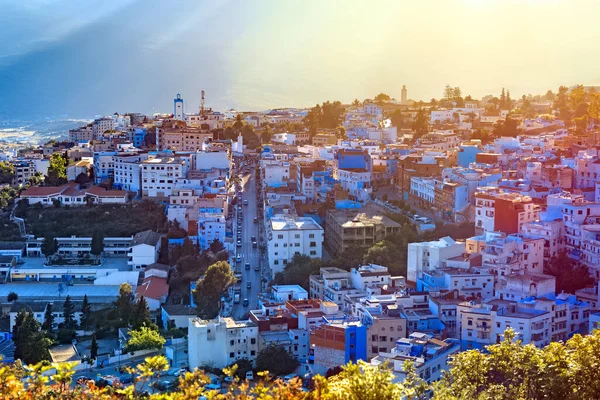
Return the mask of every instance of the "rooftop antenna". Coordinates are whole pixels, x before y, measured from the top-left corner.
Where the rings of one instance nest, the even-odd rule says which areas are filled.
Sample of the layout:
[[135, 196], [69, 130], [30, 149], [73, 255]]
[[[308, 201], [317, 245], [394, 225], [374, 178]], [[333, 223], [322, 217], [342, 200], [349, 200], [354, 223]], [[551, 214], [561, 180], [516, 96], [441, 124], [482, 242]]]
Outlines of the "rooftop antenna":
[[205, 96], [205, 92], [203, 89], [201, 92], [201, 106], [200, 110], [201, 116], [204, 116], [204, 112]]

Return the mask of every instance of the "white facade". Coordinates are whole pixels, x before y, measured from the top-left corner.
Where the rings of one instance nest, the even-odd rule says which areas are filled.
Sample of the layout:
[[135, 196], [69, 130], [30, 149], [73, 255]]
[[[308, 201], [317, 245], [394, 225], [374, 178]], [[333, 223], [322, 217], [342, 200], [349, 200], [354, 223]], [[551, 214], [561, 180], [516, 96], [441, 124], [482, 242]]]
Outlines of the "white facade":
[[452, 121], [454, 112], [453, 110], [433, 110], [435, 111], [431, 111], [430, 118], [430, 123], [433, 124], [437, 122], [443, 122]]
[[355, 197], [359, 201], [366, 201], [370, 199], [370, 195], [372, 191], [371, 183], [371, 172], [362, 169], [358, 170], [342, 169], [338, 169], [337, 176], [341, 187], [349, 192], [349, 195]]
[[502, 339], [505, 330], [509, 327], [516, 331], [518, 340], [523, 340], [523, 344], [533, 344], [539, 347], [544, 346], [550, 343], [552, 325], [551, 314], [547, 311], [518, 307], [516, 303], [496, 304], [492, 302], [481, 304], [473, 302], [460, 303], [457, 307], [457, 327], [460, 334], [461, 346], [463, 350], [473, 348], [480, 348], [486, 345], [493, 344]]
[[402, 383], [406, 379], [407, 375], [404, 369], [404, 365], [405, 361], [412, 361], [415, 368], [415, 372], [426, 382], [432, 382], [440, 379], [445, 371], [449, 369], [449, 362], [454, 354], [459, 353], [460, 347], [456, 340], [448, 339], [441, 341], [430, 342], [431, 336], [416, 332], [411, 334], [409, 338], [403, 338], [396, 341], [396, 346], [389, 352], [381, 352], [371, 361], [371, 365], [380, 366], [387, 362], [390, 366], [392, 371], [395, 376], [394, 382]]
[[465, 252], [465, 243], [456, 241], [449, 237], [444, 237], [437, 241], [414, 243], [410, 243], [408, 246], [407, 271], [407, 280], [414, 282], [419, 278], [421, 278], [424, 271], [431, 271], [441, 267], [447, 259], [461, 255]]
[[141, 180], [141, 163], [149, 158], [147, 154], [132, 155], [123, 154], [113, 156], [114, 168], [114, 185], [121, 189], [138, 193], [142, 190]]
[[410, 191], [411, 195], [422, 200], [433, 204], [435, 200], [435, 184], [434, 179], [430, 179], [419, 177], [411, 177], [410, 186]]
[[195, 369], [208, 364], [218, 368], [223, 368], [232, 364], [238, 359], [246, 358], [252, 361], [256, 358], [258, 351], [258, 327], [252, 323], [235, 321], [231, 318], [220, 318], [208, 321], [197, 318], [189, 319], [188, 330], [188, 347], [189, 369]]
[[229, 170], [230, 166], [229, 155], [227, 151], [205, 151], [199, 152], [193, 155], [193, 160], [192, 164], [194, 169], [199, 171], [208, 170], [215, 168], [222, 170]]
[[172, 157], [158, 158], [158, 157], [143, 161], [141, 174], [142, 178], [142, 193], [144, 197], [154, 197], [165, 198], [169, 196], [175, 184], [177, 179], [181, 179], [186, 177], [189, 170], [189, 159], [184, 157]]
[[263, 187], [269, 186], [274, 187], [279, 186], [289, 181], [291, 168], [289, 162], [276, 162], [272, 163], [264, 164], [261, 170], [262, 171]]
[[322, 258], [323, 228], [310, 217], [293, 217], [280, 215], [276, 215], [269, 220], [267, 229], [268, 243], [268, 252], [269, 262], [273, 276], [278, 272], [282, 271], [287, 263], [292, 260], [293, 256], [296, 254], [306, 255], [312, 258]]

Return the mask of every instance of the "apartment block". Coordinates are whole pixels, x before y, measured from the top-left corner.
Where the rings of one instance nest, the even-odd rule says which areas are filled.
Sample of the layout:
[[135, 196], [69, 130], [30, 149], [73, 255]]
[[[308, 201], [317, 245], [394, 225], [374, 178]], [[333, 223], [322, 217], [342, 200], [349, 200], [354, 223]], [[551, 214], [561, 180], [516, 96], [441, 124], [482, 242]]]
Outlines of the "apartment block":
[[400, 231], [401, 225], [387, 217], [380, 214], [378, 211], [366, 207], [359, 210], [331, 210], [327, 212], [326, 227], [327, 225], [325, 240], [329, 250], [336, 256], [341, 255], [347, 248], [362, 247], [369, 247], [391, 234], [396, 233]]
[[258, 335], [258, 328], [255, 323], [244, 321], [236, 321], [231, 318], [218, 317], [214, 320], [204, 320], [197, 318], [190, 318], [188, 328], [188, 356], [190, 369], [195, 369], [205, 365], [213, 365], [217, 368], [223, 368], [232, 364], [239, 359], [245, 358], [253, 361], [259, 352]]
[[142, 169], [141, 173], [142, 181], [142, 196], [147, 197], [166, 198], [170, 195], [172, 190], [175, 186], [176, 180], [186, 178], [190, 167], [189, 158], [185, 157], [154, 157], [146, 160], [142, 162]]
[[442, 267], [444, 262], [448, 259], [461, 255], [465, 252], [465, 243], [456, 241], [449, 237], [444, 237], [437, 241], [411, 243], [408, 245], [407, 268], [407, 280], [415, 282], [422, 277], [424, 271], [432, 271]]
[[371, 360], [371, 365], [382, 366], [387, 363], [395, 376], [394, 381], [400, 383], [406, 379], [407, 375], [403, 365], [408, 361], [412, 362], [417, 374], [426, 382], [432, 382], [438, 380], [442, 377], [443, 372], [449, 370], [449, 362], [454, 354], [458, 353], [460, 349], [458, 341], [451, 339], [446, 339], [442, 341], [434, 338], [430, 335], [418, 332], [414, 332], [407, 338], [399, 339], [395, 342], [395, 346], [389, 351], [381, 351], [376, 357]]
[[268, 242], [267, 244], [270, 266], [273, 274], [283, 271], [286, 264], [296, 255], [306, 255], [312, 258], [322, 258], [323, 229], [313, 218], [307, 217], [295, 217], [284, 215], [277, 215], [268, 220], [267, 231]]

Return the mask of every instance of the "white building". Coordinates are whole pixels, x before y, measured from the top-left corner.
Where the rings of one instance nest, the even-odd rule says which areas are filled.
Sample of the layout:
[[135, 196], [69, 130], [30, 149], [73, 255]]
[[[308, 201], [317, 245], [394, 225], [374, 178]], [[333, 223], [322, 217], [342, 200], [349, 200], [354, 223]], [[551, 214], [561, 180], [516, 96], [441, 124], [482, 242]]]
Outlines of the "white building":
[[295, 217], [280, 215], [276, 215], [270, 219], [267, 226], [268, 246], [268, 254], [269, 262], [273, 276], [278, 272], [282, 271], [287, 263], [297, 254], [307, 255], [312, 258], [322, 258], [323, 228], [310, 217]]
[[189, 170], [189, 158], [185, 157], [158, 157], [145, 160], [142, 163], [142, 195], [145, 197], [152, 197], [165, 198], [169, 196], [177, 180], [186, 177]]
[[105, 180], [114, 179], [114, 156], [118, 153], [111, 151], [109, 152], [95, 152], [93, 157], [94, 179], [94, 183], [98, 184], [101, 183]]
[[275, 187], [280, 186], [289, 181], [290, 177], [290, 163], [286, 161], [280, 162], [274, 161], [276, 162], [263, 163], [261, 170], [262, 176], [263, 187], [268, 187], [266, 186]]
[[148, 159], [148, 154], [142, 153], [144, 154], [118, 154], [113, 156], [114, 170], [114, 186], [121, 189], [138, 193], [142, 190], [141, 179], [141, 163]]
[[442, 267], [444, 262], [449, 259], [460, 255], [465, 252], [465, 242], [457, 242], [453, 239], [449, 237], [445, 237], [436, 241], [413, 243], [408, 244], [407, 273], [407, 280], [414, 282], [421, 277], [424, 271], [431, 271], [436, 269]]
[[110, 117], [103, 117], [93, 121], [92, 124], [93, 137], [96, 139], [100, 138], [106, 131], [114, 130], [115, 126], [115, 121]]
[[150, 231], [144, 231], [138, 233], [134, 236], [132, 244], [128, 254], [129, 259], [127, 264], [135, 268], [140, 269], [157, 262], [159, 253], [161, 248], [161, 243], [162, 235], [156, 232]]
[[435, 200], [435, 180], [430, 178], [416, 177], [411, 177], [410, 184], [410, 191], [411, 195], [425, 202], [433, 204]]
[[443, 372], [449, 370], [449, 361], [453, 355], [459, 352], [460, 348], [458, 341], [451, 339], [447, 339], [443, 341], [433, 339], [433, 337], [424, 333], [414, 332], [407, 338], [401, 338], [396, 341], [396, 346], [389, 352], [381, 352], [371, 360], [371, 365], [380, 366], [387, 362], [391, 368], [395, 377], [394, 382], [401, 383], [406, 379], [407, 375], [403, 365], [407, 361], [412, 361], [418, 375], [426, 382], [430, 382], [438, 380], [442, 377]]
[[195, 369], [205, 365], [212, 365], [217, 368], [223, 368], [232, 364], [239, 359], [246, 358], [253, 362], [258, 352], [258, 327], [254, 324], [249, 322], [235, 321], [231, 318], [220, 318], [208, 321], [197, 318], [189, 319], [188, 330], [188, 347], [189, 369]]
[[192, 155], [192, 161], [193, 169], [200, 171], [209, 170], [214, 168], [222, 170], [229, 170], [230, 166], [229, 153], [225, 150], [220, 150], [216, 151], [206, 151], [198, 152]]
[[356, 200], [361, 202], [369, 200], [372, 192], [371, 181], [371, 173], [365, 169], [355, 168], [357, 169], [338, 169], [338, 180], [342, 189], [347, 190], [350, 196], [354, 197]]
[[457, 330], [460, 334], [461, 348], [463, 350], [482, 347], [490, 344], [494, 344], [503, 339], [504, 331], [509, 327], [516, 331], [517, 339], [522, 340], [524, 344], [533, 344], [539, 347], [547, 346], [551, 340], [552, 318], [550, 312], [536, 309], [519, 307], [517, 303], [498, 300], [493, 300], [487, 303], [465, 302], [457, 305]]
[[69, 130], [69, 140], [73, 142], [77, 142], [86, 141], [88, 142], [94, 140], [94, 132], [91, 124], [74, 129]]

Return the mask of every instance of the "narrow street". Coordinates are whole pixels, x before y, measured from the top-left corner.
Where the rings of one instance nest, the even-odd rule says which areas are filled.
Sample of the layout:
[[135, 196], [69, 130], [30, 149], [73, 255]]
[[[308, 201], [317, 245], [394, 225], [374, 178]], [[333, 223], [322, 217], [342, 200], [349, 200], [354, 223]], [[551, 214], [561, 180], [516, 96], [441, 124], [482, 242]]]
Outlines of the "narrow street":
[[[257, 212], [257, 189], [255, 173], [255, 169], [251, 168], [249, 173], [242, 177], [242, 199], [236, 206], [236, 219], [235, 226], [236, 248], [236, 256], [241, 253], [241, 261], [236, 263], [236, 272], [242, 273], [241, 291], [239, 304], [234, 304], [232, 315], [234, 319], [243, 319], [247, 315], [248, 311], [257, 307], [258, 296], [261, 290], [261, 271], [254, 269], [258, 266], [263, 267], [258, 246], [259, 240], [259, 223], [263, 223]], [[241, 247], [237, 247], [237, 217], [239, 214], [239, 207], [242, 207], [242, 243]], [[253, 247], [252, 239], [253, 235], [257, 243], [257, 247]], [[248, 306], [243, 305], [244, 299], [248, 299]], [[246, 263], [250, 263], [250, 269], [245, 268]], [[254, 218], [259, 218], [258, 223], [254, 223]], [[249, 201], [247, 205], [242, 205], [245, 200]], [[249, 281], [250, 283], [250, 288], [247, 287]]]

